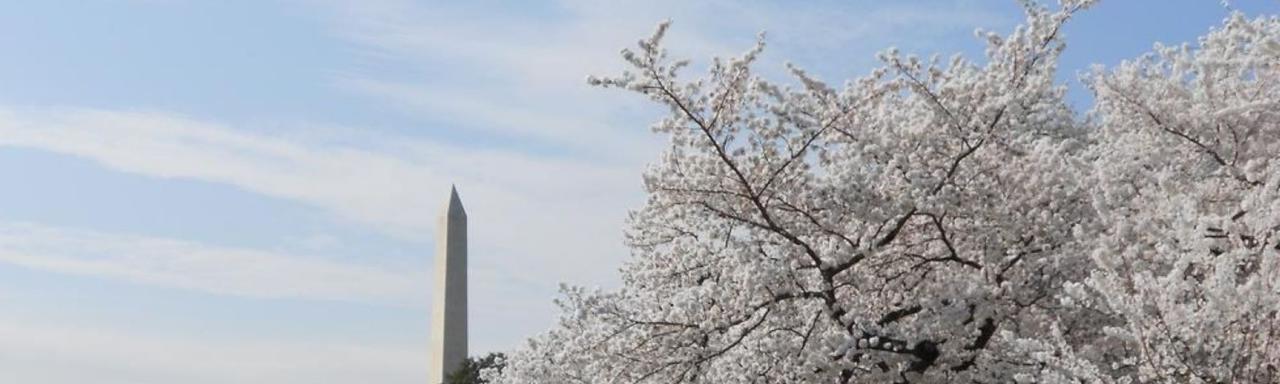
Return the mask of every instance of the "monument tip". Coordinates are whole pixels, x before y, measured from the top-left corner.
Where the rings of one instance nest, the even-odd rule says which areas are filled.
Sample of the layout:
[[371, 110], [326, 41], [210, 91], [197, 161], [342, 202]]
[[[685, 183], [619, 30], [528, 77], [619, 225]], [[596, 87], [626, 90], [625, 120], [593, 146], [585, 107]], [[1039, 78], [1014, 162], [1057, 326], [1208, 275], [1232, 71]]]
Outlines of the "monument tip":
[[460, 215], [465, 217], [466, 214], [456, 188], [457, 185], [451, 184], [451, 189], [450, 196], [445, 207], [445, 215], [454, 216]]

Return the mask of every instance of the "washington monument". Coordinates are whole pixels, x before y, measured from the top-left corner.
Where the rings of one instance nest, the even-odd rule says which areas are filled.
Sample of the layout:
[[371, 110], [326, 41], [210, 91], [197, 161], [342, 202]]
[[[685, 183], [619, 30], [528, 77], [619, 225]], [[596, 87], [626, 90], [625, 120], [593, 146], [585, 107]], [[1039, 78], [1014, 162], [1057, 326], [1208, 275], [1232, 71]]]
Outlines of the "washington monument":
[[442, 384], [446, 376], [459, 368], [467, 356], [467, 217], [455, 188], [451, 188], [451, 193], [439, 219], [437, 239], [435, 284], [430, 341], [429, 384]]

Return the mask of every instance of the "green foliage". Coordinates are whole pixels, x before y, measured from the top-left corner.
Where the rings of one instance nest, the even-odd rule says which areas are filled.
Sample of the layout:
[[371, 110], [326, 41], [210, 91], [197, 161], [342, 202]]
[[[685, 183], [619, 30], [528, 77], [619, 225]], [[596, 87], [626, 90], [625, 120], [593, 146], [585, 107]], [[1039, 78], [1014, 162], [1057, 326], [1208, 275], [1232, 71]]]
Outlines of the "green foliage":
[[491, 353], [481, 358], [469, 357], [464, 361], [459, 369], [446, 376], [445, 380], [445, 384], [485, 384], [489, 382], [482, 378], [481, 373], [486, 370], [491, 369], [501, 372], [506, 366], [506, 356], [501, 353]]

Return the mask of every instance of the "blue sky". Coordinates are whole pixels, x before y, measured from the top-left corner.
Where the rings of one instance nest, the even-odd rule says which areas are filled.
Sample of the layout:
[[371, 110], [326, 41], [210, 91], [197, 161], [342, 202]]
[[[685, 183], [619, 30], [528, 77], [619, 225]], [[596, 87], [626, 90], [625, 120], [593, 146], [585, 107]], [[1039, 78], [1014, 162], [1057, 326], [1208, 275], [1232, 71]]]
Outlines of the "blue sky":
[[[780, 75], [787, 60], [835, 83], [865, 73], [875, 64], [874, 53], [890, 46], [922, 54], [962, 52], [974, 58], [982, 49], [973, 29], [1009, 30], [1021, 17], [1015, 2], [966, 0], [768, 2], [687, 1], [603, 2], [569, 0], [545, 2], [269, 1], [98, 0], [0, 3], [0, 99], [0, 312], [0, 383], [412, 383], [425, 379], [430, 276], [436, 216], [451, 183], [457, 183], [471, 223], [471, 343], [474, 353], [507, 349], [552, 324], [557, 283], [609, 287], [617, 284], [616, 269], [628, 255], [620, 240], [626, 210], [641, 204], [640, 173], [663, 143], [646, 128], [661, 110], [631, 95], [585, 86], [587, 74], [611, 74], [623, 68], [616, 52], [648, 34], [659, 20], [674, 19], [669, 39], [675, 54], [699, 60], [743, 51], [761, 29], [770, 33], [761, 71]], [[1061, 78], [1070, 83], [1092, 63], [1113, 64], [1149, 50], [1153, 42], [1190, 42], [1230, 12], [1215, 0], [1106, 0], [1069, 25]], [[1232, 6], [1251, 14], [1280, 13], [1277, 0], [1234, 1]], [[1074, 84], [1071, 99], [1084, 109], [1089, 98]]]

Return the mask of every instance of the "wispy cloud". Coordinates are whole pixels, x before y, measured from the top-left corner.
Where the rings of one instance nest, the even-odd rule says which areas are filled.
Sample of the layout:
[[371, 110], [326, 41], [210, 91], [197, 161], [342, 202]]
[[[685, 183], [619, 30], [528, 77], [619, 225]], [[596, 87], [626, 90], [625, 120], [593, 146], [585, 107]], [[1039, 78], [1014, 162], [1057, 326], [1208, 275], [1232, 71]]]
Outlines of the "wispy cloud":
[[[371, 152], [345, 148], [315, 149], [288, 140], [245, 133], [220, 124], [200, 121], [170, 114], [66, 108], [0, 109], [0, 145], [35, 148], [92, 159], [119, 170], [159, 177], [181, 177], [228, 184], [266, 195], [297, 200], [333, 209], [342, 215], [391, 230], [415, 231], [429, 229], [429, 220], [403, 212], [429, 212], [428, 199], [407, 194], [445, 186], [446, 177], [428, 168], [416, 167], [402, 160]], [[371, 184], [388, 188], [372, 189]]]
[[[472, 302], [491, 308], [523, 308], [522, 314], [495, 312], [476, 320], [475, 329], [493, 330], [476, 338], [478, 345], [509, 345], [549, 323], [554, 316], [550, 300], [559, 281], [610, 285], [613, 271], [626, 254], [620, 230], [627, 207], [638, 203], [638, 172], [612, 165], [494, 150], [457, 148], [430, 141], [388, 137], [356, 140], [362, 144], [319, 143], [305, 138], [255, 134], [255, 127], [233, 127], [166, 113], [66, 108], [0, 108], [0, 145], [36, 149], [90, 159], [117, 171], [151, 176], [225, 183], [256, 193], [304, 202], [351, 223], [367, 225], [404, 240], [430, 244], [440, 206], [451, 182], [458, 183], [471, 220]], [[365, 264], [330, 264], [305, 255], [289, 256], [254, 250], [216, 248], [162, 239], [143, 239], [105, 234], [10, 226], [6, 252], [0, 259], [37, 268], [221, 293], [257, 296], [344, 297], [368, 301], [383, 296], [412, 297], [411, 291], [426, 292], [425, 275], [381, 273]], [[511, 316], [545, 319], [542, 323], [525, 321], [511, 325]], [[423, 273], [429, 267], [429, 253], [420, 259]], [[329, 275], [347, 282], [327, 282]]]
[[374, 0], [355, 3], [321, 1], [337, 34], [356, 44], [377, 61], [396, 64], [397, 72], [353, 69], [334, 78], [337, 85], [406, 107], [408, 113], [451, 121], [460, 132], [533, 139], [592, 157], [637, 164], [652, 157], [657, 148], [647, 137], [646, 121], [636, 110], [658, 112], [635, 98], [586, 86], [583, 79], [590, 74], [613, 74], [624, 67], [616, 52], [648, 34], [657, 22], [674, 18], [676, 25], [667, 43], [674, 53], [703, 63], [711, 56], [735, 55], [751, 47], [757, 32], [768, 31], [770, 45], [760, 69], [781, 78], [785, 59], [816, 70], [818, 75], [849, 76], [864, 73], [874, 61], [874, 52], [892, 45], [929, 49], [941, 47], [932, 43], [944, 37], [966, 36], [975, 27], [1001, 27], [1008, 21], [988, 4], [962, 0], [935, 2], [927, 6], [872, 2], [845, 2], [815, 6], [766, 2], [688, 1], [604, 2], [565, 0], [545, 3], [501, 6], [474, 3], [430, 4], [397, 0]]
[[265, 298], [294, 298], [328, 300], [353, 300], [407, 304], [419, 302], [423, 295], [422, 279], [415, 275], [378, 269], [373, 267], [263, 251], [210, 246], [177, 240], [57, 228], [27, 223], [0, 222], [0, 262], [51, 272], [97, 277], [163, 287], [185, 289], [213, 293]]
[[425, 377], [426, 350], [416, 345], [379, 345], [311, 342], [285, 342], [255, 339], [190, 337], [186, 338], [159, 337], [142, 330], [124, 330], [62, 325], [5, 318], [0, 319], [0, 382], [13, 383], [67, 384], [91, 382], [104, 384], [233, 383], [308, 384], [317, 383], [420, 383]]
[[439, 203], [443, 202], [451, 182], [462, 185], [466, 198], [484, 200], [484, 206], [500, 209], [528, 210], [563, 202], [593, 200], [585, 197], [611, 196], [636, 176], [619, 173], [617, 168], [554, 157], [542, 157], [508, 151], [454, 147], [424, 140], [385, 137], [358, 144], [321, 144], [302, 137], [284, 137], [253, 133], [257, 127], [234, 127], [167, 113], [68, 108], [0, 108], [0, 146], [33, 148], [91, 159], [120, 171], [159, 177], [182, 178], [229, 184], [264, 195], [296, 200], [329, 210], [341, 216], [411, 240], [430, 239]]

